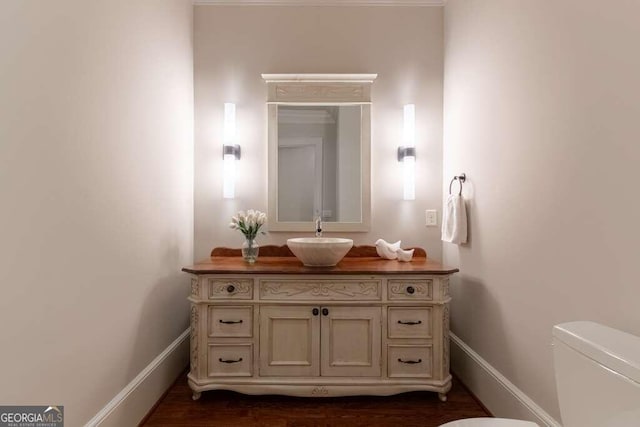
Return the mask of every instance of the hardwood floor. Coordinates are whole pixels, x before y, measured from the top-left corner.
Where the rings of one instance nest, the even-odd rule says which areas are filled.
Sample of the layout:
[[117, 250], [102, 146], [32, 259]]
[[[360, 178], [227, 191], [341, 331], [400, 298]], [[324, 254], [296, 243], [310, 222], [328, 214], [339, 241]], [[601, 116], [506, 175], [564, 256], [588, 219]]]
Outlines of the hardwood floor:
[[301, 398], [271, 395], [261, 396], [251, 396], [225, 391], [214, 391], [204, 392], [200, 400], [192, 401], [185, 372], [170, 389], [155, 409], [141, 425], [146, 426], [211, 426], [234, 427], [256, 426], [275, 427], [330, 427], [337, 426], [360, 427], [436, 427], [446, 422], [462, 418], [490, 416], [458, 380], [454, 378], [452, 390], [448, 393], [448, 401], [444, 403], [439, 401], [436, 393], [416, 392], [384, 397], [366, 396], [331, 398]]

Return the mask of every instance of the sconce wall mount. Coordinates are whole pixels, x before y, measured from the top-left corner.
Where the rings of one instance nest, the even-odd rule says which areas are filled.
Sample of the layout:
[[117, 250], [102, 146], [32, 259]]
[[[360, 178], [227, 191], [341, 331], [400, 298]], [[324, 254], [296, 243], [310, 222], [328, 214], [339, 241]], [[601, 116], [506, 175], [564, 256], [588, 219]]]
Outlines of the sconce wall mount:
[[228, 155], [232, 155], [238, 161], [241, 157], [241, 149], [240, 145], [236, 144], [234, 145], [224, 145], [223, 148], [223, 158]]
[[399, 161], [403, 161], [405, 157], [414, 157], [414, 159], [416, 155], [416, 151], [415, 146], [400, 146], [402, 147], [398, 147], [397, 154], [397, 160]]

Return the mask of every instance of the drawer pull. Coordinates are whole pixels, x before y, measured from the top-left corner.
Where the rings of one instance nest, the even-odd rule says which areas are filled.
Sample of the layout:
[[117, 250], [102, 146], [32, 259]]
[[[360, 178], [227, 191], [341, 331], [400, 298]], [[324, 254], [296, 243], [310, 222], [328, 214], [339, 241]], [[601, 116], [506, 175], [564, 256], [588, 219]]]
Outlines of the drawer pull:
[[415, 292], [415, 288], [413, 286], [409, 286], [406, 288], [406, 292], [409, 294], [414, 294]]
[[235, 290], [235, 286], [233, 285], [228, 285], [226, 289], [228, 293], [233, 293]]
[[236, 360], [229, 359], [225, 359], [219, 358], [219, 361], [223, 363], [238, 363], [242, 361], [243, 360], [240, 356], [240, 358]]
[[417, 364], [422, 363], [422, 359], [414, 360], [404, 360], [400, 358], [398, 358], [398, 362], [408, 364]]
[[406, 321], [398, 320], [397, 324], [410, 325], [417, 325], [422, 324], [422, 322], [421, 320], [415, 321]]
[[239, 324], [243, 323], [243, 320], [236, 320], [238, 321], [230, 320], [224, 320], [220, 319], [219, 322], [219, 323], [226, 324]]

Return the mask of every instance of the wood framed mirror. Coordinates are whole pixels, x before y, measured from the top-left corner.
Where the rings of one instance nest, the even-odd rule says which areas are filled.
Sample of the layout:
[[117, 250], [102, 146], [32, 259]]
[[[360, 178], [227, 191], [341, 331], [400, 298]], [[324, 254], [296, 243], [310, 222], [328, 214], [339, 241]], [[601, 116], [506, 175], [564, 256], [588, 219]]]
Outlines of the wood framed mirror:
[[369, 231], [371, 218], [370, 161], [371, 139], [371, 105], [370, 88], [377, 74], [262, 74], [268, 86], [268, 227], [270, 231], [311, 231], [315, 229], [314, 220], [320, 217], [323, 223], [323, 231], [352, 232]]

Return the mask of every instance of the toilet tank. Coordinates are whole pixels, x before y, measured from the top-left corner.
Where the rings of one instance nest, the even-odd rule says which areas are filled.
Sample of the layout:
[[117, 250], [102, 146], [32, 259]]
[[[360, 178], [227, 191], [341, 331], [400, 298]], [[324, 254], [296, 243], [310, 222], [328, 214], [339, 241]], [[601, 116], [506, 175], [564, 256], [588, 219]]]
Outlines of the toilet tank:
[[640, 427], [640, 338], [593, 322], [580, 321], [556, 325], [553, 329], [553, 349], [557, 390], [563, 427]]

